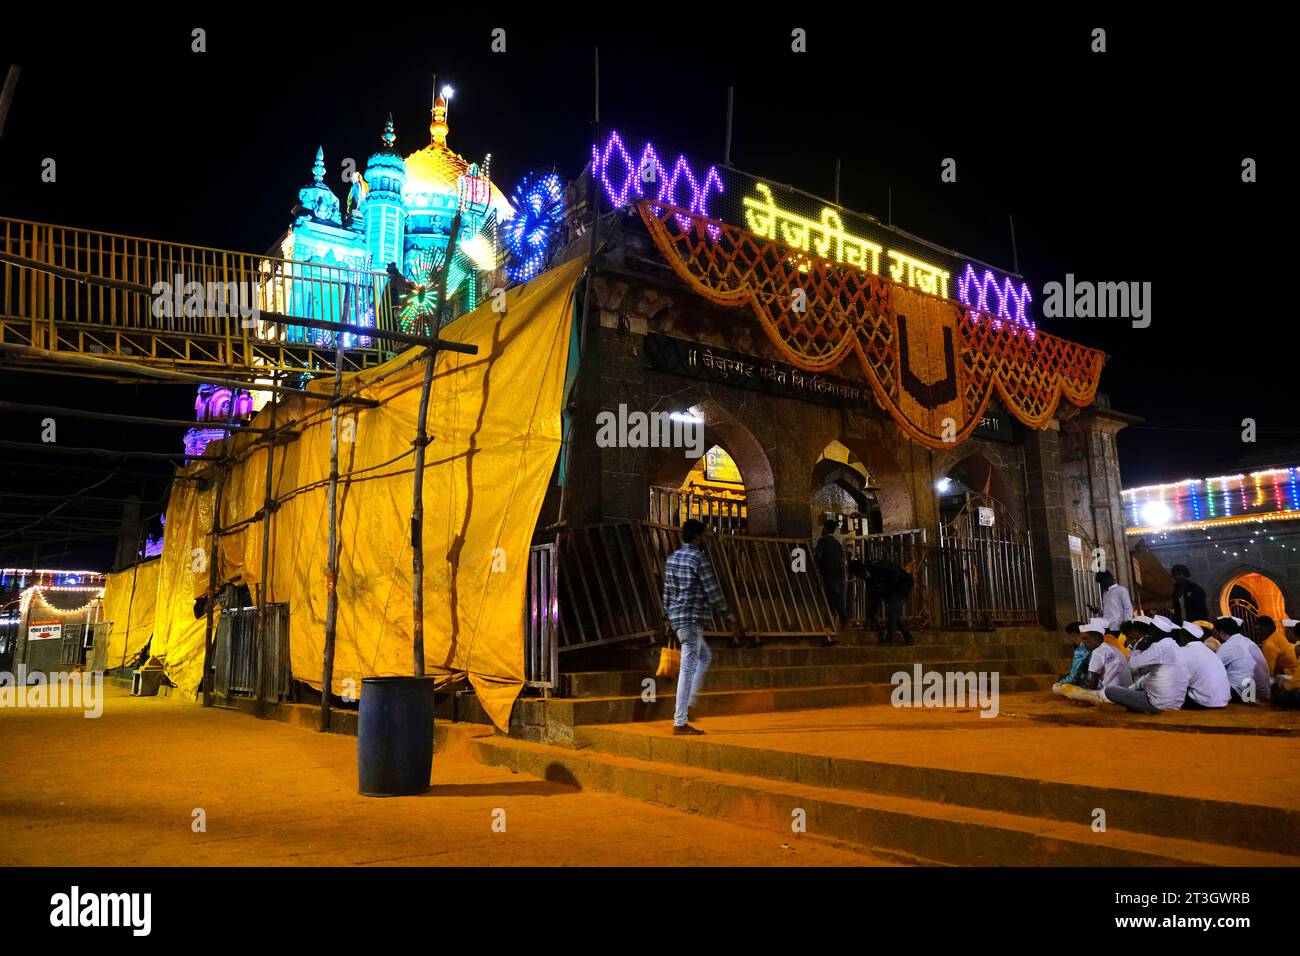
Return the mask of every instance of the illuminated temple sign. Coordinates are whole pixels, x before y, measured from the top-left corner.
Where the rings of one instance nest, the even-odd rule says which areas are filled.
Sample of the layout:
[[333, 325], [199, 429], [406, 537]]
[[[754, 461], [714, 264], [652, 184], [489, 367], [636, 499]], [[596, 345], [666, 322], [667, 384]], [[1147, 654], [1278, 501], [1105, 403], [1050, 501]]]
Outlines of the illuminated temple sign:
[[896, 282], [947, 298], [950, 273], [929, 263], [894, 250], [887, 250], [879, 244], [846, 231], [841, 216], [831, 207], [823, 207], [819, 221], [814, 221], [778, 205], [769, 186], [762, 182], [754, 187], [759, 197], [750, 195], [743, 198], [746, 226], [752, 232], [805, 251], [813, 251], [821, 258], [850, 265], [881, 276], [880, 262], [882, 251], [888, 259], [890, 276]]
[[[944, 251], [871, 219], [821, 201], [799, 191], [767, 182], [730, 168], [707, 164], [658, 148], [650, 141], [636, 141], [610, 129], [602, 130], [592, 148], [592, 163], [605, 203], [618, 208], [645, 197], [690, 210], [694, 214], [732, 224], [826, 260], [844, 264], [936, 296], [954, 299], [986, 316], [994, 325], [1007, 324], [1031, 330], [1035, 328], [1030, 311], [1033, 296], [1024, 281]], [[718, 227], [708, 227], [712, 236], [717, 239]]]

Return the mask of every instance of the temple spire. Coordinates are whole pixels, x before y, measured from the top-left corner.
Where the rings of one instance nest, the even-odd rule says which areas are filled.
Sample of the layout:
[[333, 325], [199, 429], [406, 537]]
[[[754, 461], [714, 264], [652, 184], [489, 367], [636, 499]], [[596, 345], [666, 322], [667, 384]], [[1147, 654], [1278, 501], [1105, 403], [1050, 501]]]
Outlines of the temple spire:
[[323, 151], [323, 147], [318, 147], [314, 163], [312, 167], [313, 178], [316, 183], [322, 183], [326, 171], [325, 169]]
[[388, 115], [383, 134], [380, 138], [387, 149], [392, 149], [396, 139], [394, 128], [394, 124], [391, 112]]
[[432, 122], [430, 128], [431, 142], [440, 146], [445, 146], [449, 129], [446, 119], [447, 111], [446, 100], [439, 94], [435, 97], [432, 109]]

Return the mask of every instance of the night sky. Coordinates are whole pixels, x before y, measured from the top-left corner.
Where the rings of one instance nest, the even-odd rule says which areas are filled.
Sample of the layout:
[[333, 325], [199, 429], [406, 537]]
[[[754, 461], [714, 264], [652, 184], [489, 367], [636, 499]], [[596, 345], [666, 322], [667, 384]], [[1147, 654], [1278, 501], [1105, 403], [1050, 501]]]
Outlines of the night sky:
[[[712, 162], [722, 160], [727, 85], [735, 86], [734, 165], [830, 197], [836, 157], [843, 159], [841, 203], [884, 219], [889, 186], [896, 226], [1006, 269], [1013, 264], [1007, 214], [1014, 215], [1020, 267], [1041, 307], [1043, 285], [1072, 273], [1081, 280], [1153, 282], [1153, 322], [1143, 330], [1122, 319], [1037, 319], [1040, 328], [1104, 350], [1111, 356], [1101, 384], [1115, 408], [1146, 419], [1119, 438], [1125, 486], [1235, 471], [1239, 462], [1300, 461], [1300, 420], [1294, 405], [1290, 248], [1267, 227], [1293, 207], [1274, 131], [1283, 122], [1281, 32], [1263, 24], [1139, 23], [1097, 12], [1071, 20], [951, 16], [908, 5], [898, 15], [863, 6], [860, 14], [771, 20], [768, 5], [754, 5], [742, 20], [713, 20], [684, 5], [620, 4], [545, 18], [414, 14], [300, 9], [292, 21], [185, 13], [161, 19], [68, 22], [59, 33], [8, 34], [0, 42], [0, 70], [15, 61], [24, 69], [0, 146], [2, 215], [253, 252], [264, 251], [282, 232], [320, 144], [339, 198], [339, 162], [350, 155], [363, 166], [391, 110], [403, 155], [428, 143], [431, 74], [453, 85], [449, 145], [472, 161], [491, 151], [494, 178], [507, 192], [527, 169], [555, 166], [566, 179], [581, 172], [592, 143], [592, 47], [601, 47], [601, 120]], [[117, 384], [0, 371], [0, 399], [192, 418], [193, 388]], [[14, 494], [65, 495], [109, 475], [111, 463], [0, 451], [0, 513], [40, 515], [58, 500], [14, 498]], [[0, 564], [108, 565], [113, 542], [83, 538], [90, 524], [56, 523], [35, 554], [11, 518], [0, 520]], [[179, 451], [180, 431], [67, 421], [59, 423], [61, 444]], [[133, 463], [90, 495], [142, 495], [145, 515], [160, 509], [169, 466]], [[0, 413], [5, 439], [39, 442], [39, 416]], [[1108, 28], [1108, 53], [1089, 52], [1092, 27]], [[71, 508], [68, 514], [117, 517], [114, 504]], [[208, 53], [190, 53], [190, 29], [206, 27]], [[790, 30], [808, 30], [809, 53], [790, 53]], [[957, 158], [958, 183], [940, 183], [940, 160]], [[1241, 160], [1256, 158], [1260, 182], [1242, 184]], [[489, 52], [492, 28], [507, 29], [507, 53]], [[1259, 444], [1241, 443], [1241, 420], [1256, 419]], [[57, 159], [58, 181], [41, 183], [41, 160]]]

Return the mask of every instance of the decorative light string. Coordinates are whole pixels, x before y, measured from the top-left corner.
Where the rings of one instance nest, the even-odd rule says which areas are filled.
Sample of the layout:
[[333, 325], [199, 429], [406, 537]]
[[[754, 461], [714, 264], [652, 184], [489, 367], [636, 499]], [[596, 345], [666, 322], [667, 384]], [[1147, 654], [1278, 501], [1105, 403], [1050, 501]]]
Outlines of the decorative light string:
[[[1220, 476], [1126, 489], [1121, 493], [1131, 516], [1130, 527], [1151, 529], [1180, 527], [1191, 523], [1256, 516], [1268, 509], [1287, 518], [1300, 518], [1300, 468], [1274, 468], [1248, 474]], [[1271, 482], [1273, 500], [1269, 500], [1268, 486]], [[1204, 504], [1200, 486], [1204, 482]], [[1253, 482], [1254, 494], [1249, 488]]]

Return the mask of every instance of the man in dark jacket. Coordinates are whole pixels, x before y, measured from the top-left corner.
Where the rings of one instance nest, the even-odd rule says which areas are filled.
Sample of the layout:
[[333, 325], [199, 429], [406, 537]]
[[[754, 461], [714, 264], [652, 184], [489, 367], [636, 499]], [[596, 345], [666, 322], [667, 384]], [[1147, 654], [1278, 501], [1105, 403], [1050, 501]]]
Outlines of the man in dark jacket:
[[824, 522], [822, 534], [816, 542], [814, 556], [816, 565], [823, 582], [829, 605], [841, 627], [847, 622], [847, 615], [844, 594], [844, 548], [835, 535], [839, 527], [837, 519], [828, 519]]
[[864, 581], [868, 597], [868, 619], [874, 619], [878, 605], [884, 604], [886, 616], [885, 629], [881, 644], [892, 644], [895, 630], [901, 631], [903, 643], [910, 645], [915, 642], [903, 619], [902, 612], [913, 587], [913, 576], [903, 567], [891, 561], [880, 559], [864, 563], [854, 560], [849, 562], [849, 571]]
[[1174, 609], [1177, 616], [1177, 623], [1181, 624], [1185, 620], [1198, 621], [1209, 617], [1204, 589], [1190, 579], [1190, 570], [1184, 565], [1174, 565], [1171, 571], [1174, 580], [1173, 599]]

